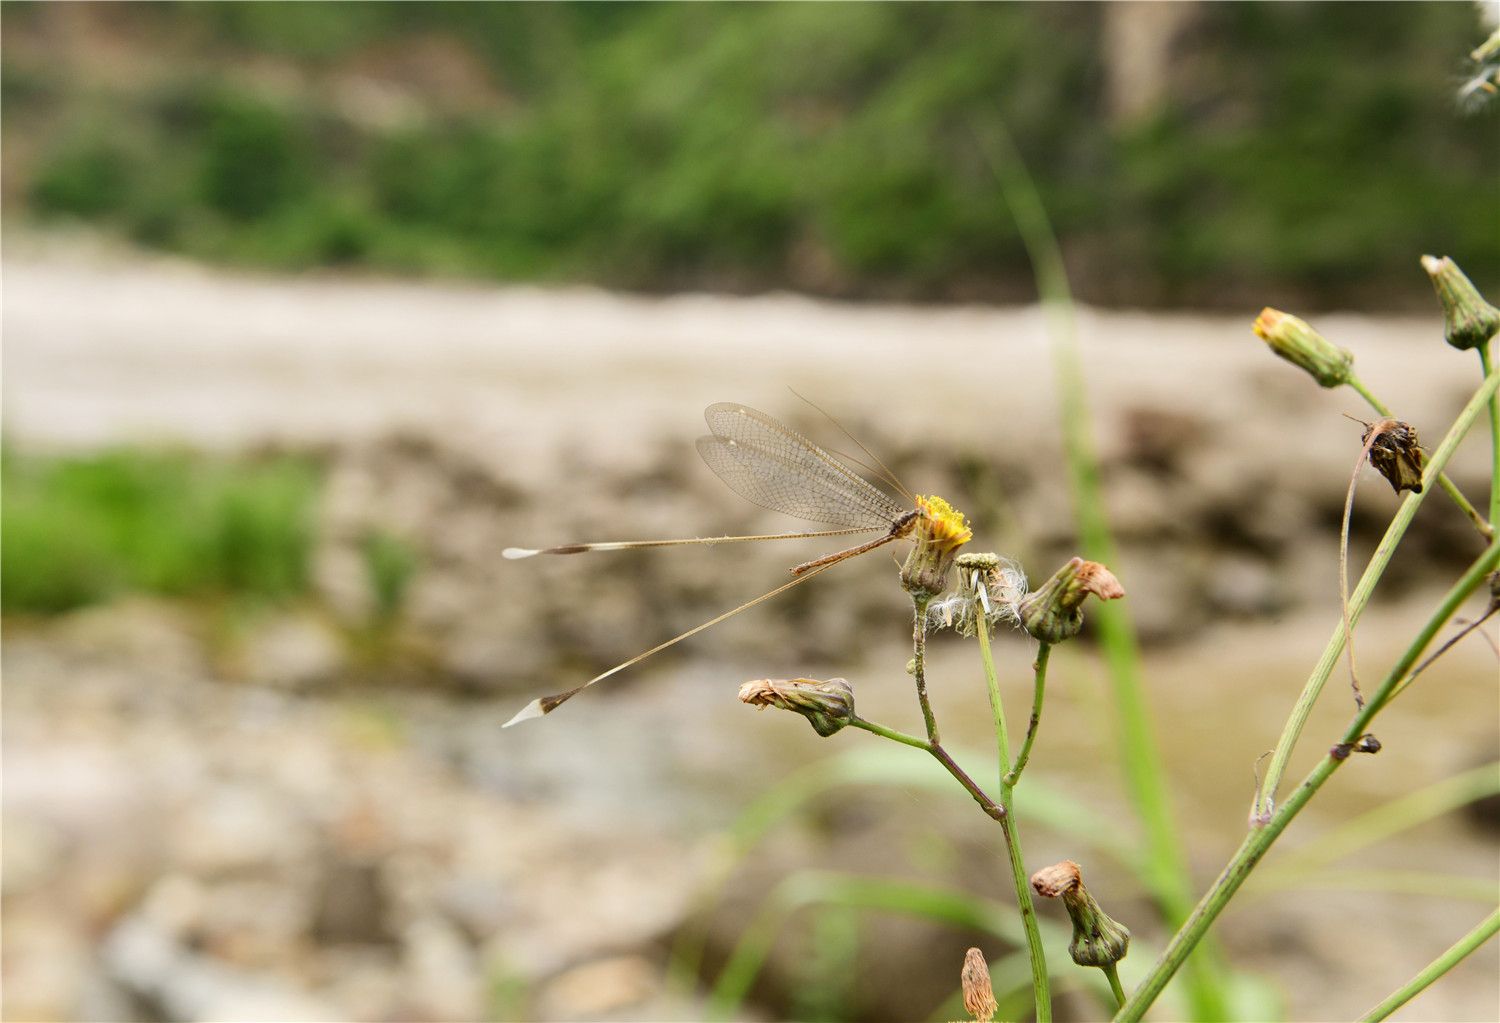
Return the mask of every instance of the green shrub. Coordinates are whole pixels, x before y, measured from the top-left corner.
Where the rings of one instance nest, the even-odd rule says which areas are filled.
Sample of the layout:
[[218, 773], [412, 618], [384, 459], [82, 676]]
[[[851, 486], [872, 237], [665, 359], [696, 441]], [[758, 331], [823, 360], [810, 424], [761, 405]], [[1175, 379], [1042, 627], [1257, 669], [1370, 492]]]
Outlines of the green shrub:
[[116, 213], [129, 203], [134, 190], [135, 169], [125, 147], [96, 128], [90, 128], [45, 158], [31, 185], [30, 198], [35, 209], [44, 214], [62, 214], [88, 218], [100, 218]]
[[285, 601], [306, 591], [319, 477], [315, 467], [305, 460], [285, 457], [227, 464], [185, 455], [117, 451], [99, 455], [55, 458], [5, 455], [0, 510], [0, 606], [7, 612], [56, 613], [130, 591], [190, 596], [231, 595]]

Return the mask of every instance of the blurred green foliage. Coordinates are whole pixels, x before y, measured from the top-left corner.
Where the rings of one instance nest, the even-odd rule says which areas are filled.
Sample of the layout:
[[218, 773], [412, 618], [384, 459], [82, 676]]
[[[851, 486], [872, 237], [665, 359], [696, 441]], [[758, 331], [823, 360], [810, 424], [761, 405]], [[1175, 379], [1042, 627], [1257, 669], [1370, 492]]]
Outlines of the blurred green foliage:
[[386, 532], [376, 531], [366, 535], [363, 546], [364, 561], [374, 602], [375, 625], [390, 625], [401, 611], [412, 579], [418, 567], [418, 557], [411, 545]]
[[229, 463], [180, 454], [119, 451], [78, 457], [22, 456], [7, 452], [0, 460], [1, 563], [0, 606], [7, 613], [55, 613], [96, 602], [126, 590], [175, 595], [244, 597], [274, 601], [297, 597], [307, 589], [319, 474], [313, 463], [301, 458], [279, 457], [248, 463]]
[[1111, 303], [1376, 302], [1429, 299], [1412, 252], [1450, 253], [1482, 280], [1500, 275], [1500, 138], [1493, 111], [1465, 118], [1453, 96], [1465, 56], [1483, 34], [1468, 4], [1201, 4], [1182, 57], [1163, 70], [1172, 99], [1148, 117], [1111, 118], [1102, 7], [1094, 5], [836, 4], [144, 4], [113, 15], [112, 27], [167, 68], [127, 88], [67, 72], [36, 39], [46, 5], [5, 6], [7, 131], [36, 150], [16, 190], [32, 213], [108, 223], [147, 244], [206, 258], [289, 269], [351, 264], [401, 271], [527, 279], [585, 279], [626, 287], [796, 288], [821, 293], [939, 298], [991, 295], [1030, 286], [1024, 253], [974, 139], [1002, 118], [1039, 180], [1084, 300]]

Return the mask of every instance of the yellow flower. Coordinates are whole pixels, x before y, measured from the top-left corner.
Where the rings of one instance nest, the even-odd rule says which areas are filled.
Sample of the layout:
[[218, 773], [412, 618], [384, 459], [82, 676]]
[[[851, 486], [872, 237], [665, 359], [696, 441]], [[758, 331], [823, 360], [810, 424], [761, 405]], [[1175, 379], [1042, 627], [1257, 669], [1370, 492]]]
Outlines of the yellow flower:
[[916, 503], [922, 514], [914, 526], [915, 546], [902, 569], [902, 584], [912, 595], [930, 598], [943, 591], [958, 548], [969, 541], [973, 534], [963, 515], [942, 498], [935, 496], [917, 496]]

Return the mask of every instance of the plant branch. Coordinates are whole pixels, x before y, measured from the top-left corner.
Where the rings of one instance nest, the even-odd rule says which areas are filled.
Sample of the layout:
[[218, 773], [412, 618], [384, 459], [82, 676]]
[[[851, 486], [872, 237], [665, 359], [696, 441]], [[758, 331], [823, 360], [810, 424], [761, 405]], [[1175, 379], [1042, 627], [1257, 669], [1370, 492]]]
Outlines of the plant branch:
[[[1336, 627], [1296, 703], [1279, 739], [1252, 810], [1252, 824], [1263, 825], [1275, 811], [1275, 795], [1294, 749], [1313, 707], [1338, 660], [1345, 641], [1345, 627], [1342, 620]], [[1375, 587], [1430, 488], [1424, 486], [1422, 493], [1408, 492], [1349, 599], [1348, 618], [1351, 626], [1357, 622]], [[1477, 416], [1500, 386], [1500, 372], [1492, 371], [1461, 412], [1429, 459], [1423, 481], [1430, 481], [1440, 474]]]
[[[1118, 564], [1100, 483], [1071, 293], [1061, 249], [1030, 172], [1001, 120], [994, 118], [989, 136], [979, 140], [1027, 251], [1047, 319], [1056, 373], [1064, 449], [1083, 557], [1105, 564]], [[1192, 905], [1191, 875], [1174, 819], [1160, 749], [1154, 738], [1143, 685], [1137, 639], [1128, 607], [1111, 601], [1096, 609], [1093, 619], [1112, 685], [1119, 756], [1127, 792], [1144, 833], [1145, 880], [1168, 923], [1178, 925], [1185, 919]], [[1227, 1016], [1222, 989], [1223, 970], [1216, 953], [1205, 949], [1190, 968], [1188, 983], [1194, 1016], [1221, 1020]]]
[[1101, 969], [1107, 978], [1118, 1007], [1123, 1007], [1126, 1001], [1126, 997], [1118, 975], [1117, 965], [1113, 963], [1107, 963]]
[[927, 613], [930, 597], [913, 595], [914, 612], [913, 641], [913, 663], [912, 670], [929, 743], [934, 746], [940, 745], [940, 738], [934, 713], [932, 709], [927, 691], [925, 676], [925, 652]]
[[1441, 977], [1500, 931], [1500, 909], [1496, 909], [1488, 917], [1400, 988], [1362, 1017], [1361, 1023], [1376, 1023], [1385, 1019]]
[[957, 780], [991, 818], [1003, 822], [1007, 812], [989, 796], [953, 759], [942, 746], [856, 716], [848, 724], [886, 738], [928, 752]]
[[[1026, 735], [1013, 767], [1002, 778], [1003, 785], [1013, 788], [1016, 784], [1028, 761], [1037, 734], [1043, 703], [1047, 666], [1052, 647], [1047, 642], [1042, 642], [1039, 647], [1036, 659], [1033, 666], [1034, 674], [1033, 704]], [[998, 705], [998, 694], [992, 697]]]
[[[1500, 522], [1500, 396], [1492, 396], [1489, 403], [1489, 414], [1492, 452], [1492, 462], [1489, 507], [1489, 519], [1492, 526]], [[1485, 377], [1490, 376], [1493, 370], [1492, 361], [1489, 349], [1491, 342], [1487, 342], [1478, 348], [1482, 371]]]
[[1373, 718], [1388, 704], [1394, 691], [1449, 619], [1485, 581], [1486, 576], [1500, 564], [1500, 541], [1492, 542], [1451, 589], [1345, 731], [1343, 739], [1330, 750], [1262, 828], [1252, 829], [1217, 879], [1115, 1018], [1117, 1023], [1139, 1020], [1182, 964], [1281, 833], [1336, 770], [1350, 757], [1349, 751], [1366, 731]]
[[[1445, 473], [1438, 473], [1436, 478], [1439, 485], [1456, 505], [1470, 520], [1482, 537], [1487, 541], [1494, 537], [1494, 529], [1491, 523], [1500, 515], [1496, 505], [1497, 498], [1495, 486], [1492, 482], [1490, 516], [1489, 521], [1474, 507]], [[1351, 370], [1348, 384], [1380, 415], [1391, 418], [1396, 418], [1390, 408], [1378, 399]], [[1484, 365], [1484, 376], [1489, 377], [1490, 369], [1485, 349], [1481, 348], [1481, 358]], [[1491, 399], [1491, 414], [1494, 419], [1496, 406], [1495, 401]], [[1491, 424], [1500, 432], [1500, 420]], [[1492, 480], [1500, 477], [1492, 475]]]
[[1037, 1023], [1050, 1023], [1052, 1010], [1050, 986], [1043, 947], [1028, 874], [1026, 870], [1013, 815], [1013, 788], [1006, 780], [1009, 761], [1008, 736], [990, 641], [988, 620], [981, 614], [978, 618], [976, 631], [995, 723], [1000, 779], [1000, 802], [1007, 816], [1001, 822], [1012, 872], [1017, 899], [1027, 939], [1033, 985]]

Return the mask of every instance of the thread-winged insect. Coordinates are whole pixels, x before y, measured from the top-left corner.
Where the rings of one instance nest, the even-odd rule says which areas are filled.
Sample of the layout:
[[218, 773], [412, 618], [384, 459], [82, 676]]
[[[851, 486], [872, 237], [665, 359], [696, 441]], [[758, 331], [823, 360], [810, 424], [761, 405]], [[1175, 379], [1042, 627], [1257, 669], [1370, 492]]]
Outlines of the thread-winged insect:
[[710, 433], [697, 439], [697, 449], [711, 470], [734, 491], [759, 506], [811, 521], [840, 527], [828, 530], [742, 536], [578, 543], [538, 549], [506, 548], [502, 553], [507, 559], [670, 546], [841, 536], [880, 531], [880, 535], [860, 544], [794, 566], [792, 580], [652, 648], [567, 691], [534, 700], [507, 722], [508, 726], [549, 713], [585, 689], [673, 645], [769, 599], [839, 563], [910, 535], [939, 505], [948, 510], [942, 499], [914, 496], [862, 445], [858, 446], [874, 460], [883, 478], [909, 502], [904, 504], [870, 482], [840, 458], [763, 412], [735, 403], [715, 403], [704, 410]]

